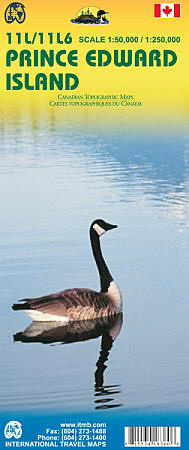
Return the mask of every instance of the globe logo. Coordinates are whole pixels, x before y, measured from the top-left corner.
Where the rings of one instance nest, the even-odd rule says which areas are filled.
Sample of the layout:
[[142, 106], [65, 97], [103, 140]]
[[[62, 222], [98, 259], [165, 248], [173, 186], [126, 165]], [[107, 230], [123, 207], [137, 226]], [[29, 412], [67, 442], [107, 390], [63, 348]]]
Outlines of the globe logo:
[[20, 422], [16, 421], [11, 421], [7, 423], [4, 430], [4, 434], [7, 439], [9, 439], [13, 437], [17, 439], [19, 439], [22, 435], [22, 426]]
[[23, 23], [24, 21], [26, 16], [24, 6], [22, 3], [15, 2], [10, 4], [9, 4], [5, 11], [5, 21], [8, 23], [13, 23], [15, 20], [19, 23]]

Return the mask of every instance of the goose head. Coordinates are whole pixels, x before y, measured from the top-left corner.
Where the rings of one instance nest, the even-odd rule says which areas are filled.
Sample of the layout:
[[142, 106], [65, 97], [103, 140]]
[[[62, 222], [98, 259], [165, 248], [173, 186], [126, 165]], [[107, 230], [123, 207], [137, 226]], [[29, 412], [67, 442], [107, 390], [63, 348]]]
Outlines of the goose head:
[[103, 219], [96, 219], [91, 225], [90, 229], [95, 231], [95, 233], [99, 236], [103, 235], [106, 231], [116, 228], [117, 228], [117, 225], [113, 225], [104, 221]]

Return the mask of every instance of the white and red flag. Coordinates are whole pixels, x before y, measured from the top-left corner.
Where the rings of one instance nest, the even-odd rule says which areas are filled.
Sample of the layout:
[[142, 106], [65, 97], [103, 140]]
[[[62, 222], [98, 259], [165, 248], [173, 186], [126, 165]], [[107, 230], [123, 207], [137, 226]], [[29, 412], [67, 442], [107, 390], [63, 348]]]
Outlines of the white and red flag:
[[159, 4], [154, 4], [154, 17], [165, 18], [176, 18], [180, 17], [180, 4], [168, 3], [157, 3]]

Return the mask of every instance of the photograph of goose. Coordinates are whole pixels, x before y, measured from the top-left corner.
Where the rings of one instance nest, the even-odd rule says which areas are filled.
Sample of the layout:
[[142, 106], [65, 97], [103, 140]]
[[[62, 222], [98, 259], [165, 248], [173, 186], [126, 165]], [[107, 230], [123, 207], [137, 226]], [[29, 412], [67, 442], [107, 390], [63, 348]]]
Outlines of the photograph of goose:
[[2, 369], [0, 373], [0, 411], [4, 418], [11, 411], [10, 421], [24, 413], [38, 415], [84, 415], [106, 413], [111, 417], [127, 418], [139, 411], [161, 411], [186, 409], [189, 405], [187, 344], [189, 335], [188, 320], [188, 273], [187, 269], [189, 237], [188, 229], [189, 153], [184, 141], [185, 130], [173, 129], [167, 125], [166, 131], [138, 124], [131, 126], [125, 121], [113, 127], [87, 117], [80, 118], [51, 115], [37, 118], [31, 111], [26, 117], [16, 112], [14, 117], [0, 118], [0, 191], [0, 207], [1, 213], [0, 230], [1, 260], [0, 269], [1, 299], [0, 356]]
[[106, 232], [117, 227], [117, 225], [110, 224], [101, 219], [97, 219], [90, 225], [90, 240], [94, 258], [99, 272], [101, 289], [99, 293], [90, 289], [77, 289], [79, 288], [70, 289], [57, 293], [33, 299], [24, 299], [19, 302], [23, 302], [14, 304], [12, 308], [14, 310], [24, 310], [33, 320], [44, 321], [60, 321], [64, 322], [91, 319], [107, 316], [120, 313], [122, 306], [122, 298], [119, 288], [113, 279], [103, 258], [100, 245], [100, 237]]

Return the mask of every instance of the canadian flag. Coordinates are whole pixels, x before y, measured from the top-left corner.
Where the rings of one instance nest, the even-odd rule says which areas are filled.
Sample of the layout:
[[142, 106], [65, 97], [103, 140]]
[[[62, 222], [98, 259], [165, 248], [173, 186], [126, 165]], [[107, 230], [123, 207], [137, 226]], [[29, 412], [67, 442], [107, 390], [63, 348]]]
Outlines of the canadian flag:
[[168, 3], [161, 3], [157, 4], [154, 4], [154, 17], [165, 18], [176, 18], [180, 17], [180, 4]]

